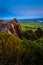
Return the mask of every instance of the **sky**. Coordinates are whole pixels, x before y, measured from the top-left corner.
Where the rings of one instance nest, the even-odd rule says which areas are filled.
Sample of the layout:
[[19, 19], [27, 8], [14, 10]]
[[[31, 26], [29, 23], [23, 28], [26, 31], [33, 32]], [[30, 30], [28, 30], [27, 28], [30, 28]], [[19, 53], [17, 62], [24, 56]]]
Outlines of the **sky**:
[[17, 19], [26, 18], [36, 18], [43, 17], [43, 0], [0, 0], [0, 19], [8, 19], [19, 18]]

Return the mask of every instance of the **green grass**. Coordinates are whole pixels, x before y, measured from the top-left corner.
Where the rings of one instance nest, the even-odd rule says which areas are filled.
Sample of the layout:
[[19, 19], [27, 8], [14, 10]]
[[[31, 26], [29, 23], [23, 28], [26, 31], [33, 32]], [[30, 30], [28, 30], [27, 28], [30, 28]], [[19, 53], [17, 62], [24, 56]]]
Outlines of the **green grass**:
[[43, 30], [43, 23], [31, 22], [27, 23], [20, 23], [22, 27], [23, 32], [25, 30], [30, 30], [30, 29], [34, 31], [39, 27], [41, 27]]

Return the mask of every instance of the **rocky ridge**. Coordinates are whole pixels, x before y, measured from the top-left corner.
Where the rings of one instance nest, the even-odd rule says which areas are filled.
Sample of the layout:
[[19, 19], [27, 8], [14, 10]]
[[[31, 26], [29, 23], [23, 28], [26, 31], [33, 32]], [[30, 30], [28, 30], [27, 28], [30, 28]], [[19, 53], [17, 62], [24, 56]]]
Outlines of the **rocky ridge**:
[[22, 37], [21, 33], [22, 29], [20, 24], [19, 23], [17, 19], [14, 19], [8, 22], [4, 22], [4, 20], [0, 20], [0, 24], [1, 22], [0, 27], [0, 32], [4, 32], [2, 33], [6, 32], [10, 34], [13, 34], [21, 38]]

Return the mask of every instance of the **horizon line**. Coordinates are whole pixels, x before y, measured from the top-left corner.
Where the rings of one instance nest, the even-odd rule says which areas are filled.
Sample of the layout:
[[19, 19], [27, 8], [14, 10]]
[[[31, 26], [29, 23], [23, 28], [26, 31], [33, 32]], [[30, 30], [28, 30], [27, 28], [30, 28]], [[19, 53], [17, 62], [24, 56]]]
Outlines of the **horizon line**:
[[19, 18], [15, 17], [9, 17], [11, 18], [7, 17], [9, 18], [0, 18], [0, 20], [11, 20], [16, 18], [17, 19], [37, 19], [35, 18], [39, 19], [37, 18], [43, 18], [43, 17], [28, 17], [24, 18], [26, 17], [22, 18], [24, 17]]

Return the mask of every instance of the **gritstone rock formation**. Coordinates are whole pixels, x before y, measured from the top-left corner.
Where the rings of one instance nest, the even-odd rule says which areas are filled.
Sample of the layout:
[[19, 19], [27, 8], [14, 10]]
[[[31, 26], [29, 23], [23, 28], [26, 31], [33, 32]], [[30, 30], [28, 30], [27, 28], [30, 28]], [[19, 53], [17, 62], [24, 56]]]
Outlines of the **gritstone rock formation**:
[[13, 34], [21, 38], [22, 38], [22, 37], [21, 33], [22, 29], [20, 25], [21, 24], [19, 24], [17, 19], [14, 19], [10, 21], [5, 23], [4, 20], [0, 20], [0, 24], [1, 22], [0, 27], [0, 32], [6, 32], [10, 34]]

